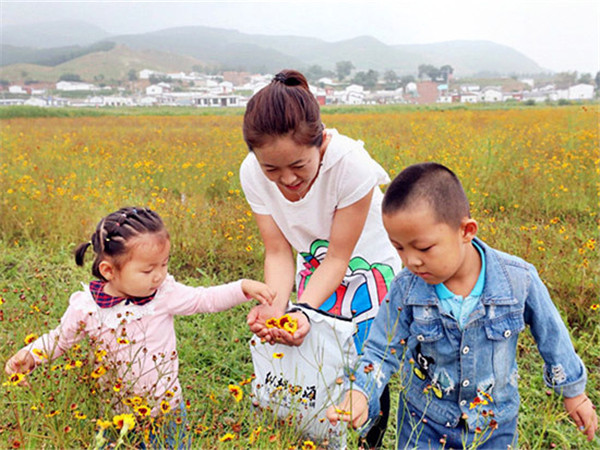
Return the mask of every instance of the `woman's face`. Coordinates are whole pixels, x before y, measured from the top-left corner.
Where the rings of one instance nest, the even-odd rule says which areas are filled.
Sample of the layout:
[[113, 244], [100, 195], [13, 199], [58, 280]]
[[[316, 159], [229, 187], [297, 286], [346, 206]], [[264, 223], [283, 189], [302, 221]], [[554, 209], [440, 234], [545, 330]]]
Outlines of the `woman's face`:
[[325, 145], [321, 147], [300, 145], [294, 142], [290, 136], [282, 136], [275, 138], [260, 148], [255, 148], [254, 152], [263, 172], [269, 180], [275, 183], [285, 198], [293, 202], [302, 199], [310, 189], [318, 174], [323, 153], [325, 149]]

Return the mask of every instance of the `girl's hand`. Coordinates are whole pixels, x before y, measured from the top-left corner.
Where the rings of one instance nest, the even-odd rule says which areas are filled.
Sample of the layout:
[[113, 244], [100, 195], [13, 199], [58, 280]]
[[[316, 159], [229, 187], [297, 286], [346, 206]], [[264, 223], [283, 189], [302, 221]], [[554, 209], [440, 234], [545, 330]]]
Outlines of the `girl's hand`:
[[245, 279], [242, 282], [242, 289], [246, 297], [255, 299], [264, 305], [266, 304], [271, 305], [276, 295], [276, 294], [269, 286], [264, 283], [258, 281]]
[[592, 441], [598, 429], [598, 419], [596, 414], [595, 407], [585, 393], [578, 396], [570, 398], [564, 398], [564, 405], [566, 410], [575, 422], [580, 431], [587, 435], [587, 440]]
[[349, 422], [353, 428], [357, 429], [358, 428], [365, 424], [368, 418], [368, 399], [362, 392], [355, 390], [350, 390], [346, 392], [343, 400], [340, 404], [331, 406], [326, 410], [326, 417], [334, 427], [339, 421]]
[[9, 375], [16, 373], [27, 373], [35, 368], [35, 361], [33, 357], [27, 349], [21, 349], [6, 362], [5, 367], [5, 372]]
[[289, 316], [297, 321], [297, 330], [292, 334], [285, 330], [276, 328], [269, 329], [273, 341], [277, 343], [282, 343], [291, 346], [297, 346], [301, 345], [310, 330], [310, 323], [306, 315], [301, 312], [288, 313]]

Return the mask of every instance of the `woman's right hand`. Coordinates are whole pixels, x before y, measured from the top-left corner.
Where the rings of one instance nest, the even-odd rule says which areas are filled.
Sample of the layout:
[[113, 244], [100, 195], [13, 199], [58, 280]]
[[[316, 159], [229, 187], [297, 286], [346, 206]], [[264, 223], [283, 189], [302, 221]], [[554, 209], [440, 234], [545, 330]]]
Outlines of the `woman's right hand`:
[[273, 317], [280, 317], [286, 312], [274, 305], [260, 304], [251, 309], [247, 316], [247, 322], [250, 330], [260, 338], [265, 340], [271, 344], [275, 342], [274, 337], [270, 332], [271, 329], [266, 327], [266, 321]]

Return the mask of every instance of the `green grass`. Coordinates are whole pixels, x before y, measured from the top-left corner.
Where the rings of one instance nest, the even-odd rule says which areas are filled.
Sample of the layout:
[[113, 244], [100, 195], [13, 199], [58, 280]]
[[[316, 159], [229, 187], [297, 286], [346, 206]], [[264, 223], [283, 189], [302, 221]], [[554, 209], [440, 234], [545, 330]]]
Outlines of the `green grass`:
[[[239, 188], [236, 169], [246, 152], [241, 136], [241, 110], [217, 110], [155, 109], [96, 110], [0, 108], [0, 114], [16, 111], [29, 111], [25, 119], [7, 118], [1, 123], [0, 188], [0, 360], [5, 361], [21, 347], [28, 333], [41, 334], [56, 326], [67, 306], [69, 295], [90, 279], [89, 266], [76, 268], [71, 254], [76, 244], [85, 239], [103, 214], [127, 203], [146, 203], [163, 214], [172, 236], [171, 274], [190, 285], [214, 285], [243, 276], [262, 277], [261, 248], [255, 226]], [[588, 367], [588, 395], [600, 405], [600, 312], [589, 307], [598, 303], [600, 272], [598, 249], [598, 178], [600, 174], [597, 121], [592, 108], [579, 105], [559, 108], [535, 107], [528, 109], [431, 109], [401, 106], [342, 110], [324, 108], [324, 121], [344, 134], [363, 140], [370, 153], [393, 175], [414, 162], [435, 160], [454, 168], [461, 177], [480, 228], [479, 235], [492, 246], [523, 257], [537, 267], [572, 334], [574, 346]], [[176, 319], [183, 396], [191, 402], [189, 417], [196, 448], [300, 448], [303, 440], [292, 430], [256, 414], [246, 385], [242, 402], [234, 403], [227, 386], [250, 377], [252, 370], [245, 317], [249, 304], [225, 312]], [[57, 360], [57, 370], [39, 368], [32, 376], [31, 388], [0, 386], [5, 413], [0, 422], [0, 448], [8, 448], [19, 442], [23, 448], [88, 448], [95, 439], [94, 420], [107, 414], [107, 392], [90, 395], [89, 367], [65, 370], [66, 359], [86, 360], [86, 345]], [[529, 334], [523, 334], [519, 346], [521, 409], [519, 419], [520, 446], [524, 449], [598, 449], [598, 442], [588, 444], [564, 413], [561, 400], [547, 390], [542, 379], [542, 361]], [[386, 437], [385, 448], [394, 448], [395, 423], [392, 418]], [[235, 432], [239, 438], [229, 443], [218, 442], [223, 435]], [[247, 438], [260, 426], [260, 438], [251, 445]], [[76, 420], [70, 406], [87, 415], [85, 420]], [[391, 386], [395, 397], [400, 380], [393, 378]], [[106, 117], [82, 117], [78, 115], [106, 114]]]
[[[180, 363], [180, 377], [185, 399], [190, 400], [192, 406], [188, 414], [192, 427], [202, 424], [209, 428], [202, 434], [194, 436], [194, 448], [249, 448], [247, 440], [221, 445], [217, 439], [241, 425], [240, 435], [248, 436], [255, 428], [262, 427], [263, 432], [252, 448], [278, 449], [302, 443], [302, 438], [288, 428], [269, 423], [259, 416], [251, 405], [248, 386], [245, 387], [245, 398], [238, 404], [233, 402], [227, 387], [249, 377], [253, 369], [247, 345], [251, 335], [244, 323], [249, 306], [244, 305], [227, 312], [177, 318], [176, 325]], [[0, 333], [0, 354], [3, 362], [22, 345], [24, 337], [31, 332], [41, 332], [56, 326], [67, 305], [69, 294], [79, 289], [81, 281], [89, 280], [87, 269], [77, 268], [72, 260], [71, 248], [45, 248], [41, 245], [14, 246], [6, 242], [0, 242], [4, 250], [0, 259], [0, 295], [4, 302], [1, 307], [3, 324]], [[18, 387], [0, 388], [5, 407], [4, 418], [0, 420], [0, 448], [10, 447], [14, 439], [20, 439], [19, 420], [25, 448], [87, 447], [94, 438], [92, 424], [88, 421], [77, 421], [67, 413], [71, 404], [76, 403], [92, 418], [103, 408], [87, 397], [86, 384], [75, 383], [75, 373], [60, 371], [61, 378], [46, 378], [40, 375], [32, 381], [33, 389]], [[522, 449], [543, 449], [553, 447], [567, 449], [594, 449], [598, 443], [587, 443], [564, 413], [561, 400], [549, 392], [542, 381], [542, 361], [529, 334], [525, 333], [519, 345], [520, 389], [522, 400], [519, 422], [520, 444]], [[574, 344], [589, 369], [588, 392], [595, 402], [599, 403], [600, 377], [598, 366], [600, 359], [600, 321], [597, 316], [590, 316], [582, 328], [573, 330]], [[398, 381], [395, 377], [392, 381], [393, 408], [384, 448], [395, 448], [394, 436]], [[64, 411], [50, 421], [40, 412], [31, 411], [29, 406], [41, 403]], [[182, 280], [195, 285], [214, 285], [214, 280], [205, 278]], [[270, 436], [278, 436], [275, 442], [268, 441]], [[64, 433], [65, 426], [73, 429], [68, 433]]]

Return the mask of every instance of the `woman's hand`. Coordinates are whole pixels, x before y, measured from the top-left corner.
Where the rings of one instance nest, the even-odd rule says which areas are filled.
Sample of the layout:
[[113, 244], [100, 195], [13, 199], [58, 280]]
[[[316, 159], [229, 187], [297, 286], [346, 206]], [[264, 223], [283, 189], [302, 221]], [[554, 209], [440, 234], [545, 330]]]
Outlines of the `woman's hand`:
[[293, 312], [288, 314], [291, 318], [297, 321], [297, 330], [292, 334], [285, 330], [277, 328], [271, 328], [269, 329], [273, 342], [280, 343], [291, 346], [297, 346], [301, 345], [310, 330], [310, 323], [306, 315], [301, 312]]
[[260, 338], [265, 339], [270, 343], [274, 343], [274, 339], [270, 331], [271, 329], [266, 327], [266, 321], [273, 317], [279, 317], [285, 313], [285, 311], [275, 305], [261, 304], [252, 308], [248, 314], [247, 321], [250, 330]]

